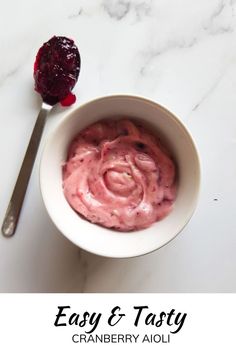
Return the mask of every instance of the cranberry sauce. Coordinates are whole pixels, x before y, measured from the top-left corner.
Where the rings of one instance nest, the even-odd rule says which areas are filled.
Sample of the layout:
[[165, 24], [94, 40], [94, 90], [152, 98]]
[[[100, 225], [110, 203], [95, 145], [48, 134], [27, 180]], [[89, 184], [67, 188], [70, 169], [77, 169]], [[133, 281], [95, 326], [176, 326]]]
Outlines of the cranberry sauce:
[[73, 40], [65, 37], [54, 36], [39, 49], [35, 60], [34, 67], [35, 90], [41, 94], [43, 101], [51, 105], [61, 102], [64, 107], [73, 104], [77, 98], [71, 92], [75, 85], [79, 76], [81, 60], [80, 59], [80, 55], [78, 49]]

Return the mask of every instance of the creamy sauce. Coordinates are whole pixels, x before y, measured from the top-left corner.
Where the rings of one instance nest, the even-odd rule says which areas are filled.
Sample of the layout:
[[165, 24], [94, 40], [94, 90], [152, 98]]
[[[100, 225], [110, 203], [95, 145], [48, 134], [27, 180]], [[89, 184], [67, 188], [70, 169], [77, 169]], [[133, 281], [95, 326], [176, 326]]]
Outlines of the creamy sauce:
[[67, 160], [63, 167], [63, 186], [65, 197], [74, 210], [92, 222], [110, 228], [125, 231], [147, 228], [153, 223], [163, 218], [171, 211], [176, 195], [176, 170], [173, 162], [169, 155], [156, 138], [140, 125], [136, 124], [129, 120], [121, 120], [117, 121], [101, 121], [90, 126], [81, 132], [73, 141], [69, 149]]

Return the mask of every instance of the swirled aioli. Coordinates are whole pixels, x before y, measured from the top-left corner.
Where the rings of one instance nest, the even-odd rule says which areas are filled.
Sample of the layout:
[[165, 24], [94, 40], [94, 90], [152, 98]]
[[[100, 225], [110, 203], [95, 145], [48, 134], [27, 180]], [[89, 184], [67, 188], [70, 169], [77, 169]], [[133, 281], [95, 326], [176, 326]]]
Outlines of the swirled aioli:
[[117, 121], [104, 120], [94, 124], [81, 131], [71, 144], [69, 148], [67, 160], [63, 166], [63, 186], [65, 197], [73, 209], [90, 221], [106, 227], [122, 231], [128, 231], [142, 229], [163, 218], [171, 211], [176, 195], [176, 169], [174, 163], [167, 152], [156, 138], [142, 126], [130, 120], [124, 119]]

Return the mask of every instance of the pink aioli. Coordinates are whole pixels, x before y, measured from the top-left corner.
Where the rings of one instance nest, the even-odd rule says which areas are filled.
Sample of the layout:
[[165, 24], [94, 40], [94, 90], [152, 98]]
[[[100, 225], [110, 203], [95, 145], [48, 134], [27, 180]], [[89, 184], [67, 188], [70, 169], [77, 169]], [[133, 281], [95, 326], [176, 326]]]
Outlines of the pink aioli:
[[105, 227], [123, 231], [137, 230], [146, 228], [155, 222], [162, 219], [170, 213], [176, 196], [176, 168], [172, 159], [156, 138], [140, 125], [126, 119], [117, 121], [101, 121], [92, 125], [80, 132], [78, 136], [74, 139], [69, 148], [67, 161], [63, 164], [63, 186], [64, 194], [68, 202], [75, 211], [93, 223], [99, 224]]

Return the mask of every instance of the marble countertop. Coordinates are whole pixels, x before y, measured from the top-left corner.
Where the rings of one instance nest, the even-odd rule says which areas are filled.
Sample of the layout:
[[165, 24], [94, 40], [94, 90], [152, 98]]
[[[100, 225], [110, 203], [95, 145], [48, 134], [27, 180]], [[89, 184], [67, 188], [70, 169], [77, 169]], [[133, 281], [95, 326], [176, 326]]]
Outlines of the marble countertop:
[[39, 164], [41, 152], [46, 138], [69, 110], [57, 107], [53, 110], [47, 124], [30, 182], [16, 235], [11, 240], [0, 236], [0, 292], [236, 292], [236, 209], [234, 199], [236, 195], [236, 0], [230, 0], [79, 0], [55, 1], [23, 0], [19, 1], [7, 0], [2, 5], [0, 15], [0, 105], [1, 109], [0, 130], [0, 163], [2, 167], [0, 177], [0, 221], [2, 221], [40, 105], [39, 97], [33, 90], [32, 68], [37, 48], [55, 34], [74, 38], [79, 47], [82, 58], [81, 74], [75, 90], [78, 98], [75, 106], [99, 96], [117, 93], [129, 93], [148, 97], [167, 107], [181, 118], [193, 135], [201, 157], [202, 171], [201, 195], [196, 212], [188, 225], [178, 237], [165, 247], [149, 255], [133, 259], [108, 259], [90, 254], [76, 247], [60, 234], [49, 219], [42, 201], [39, 188]]

